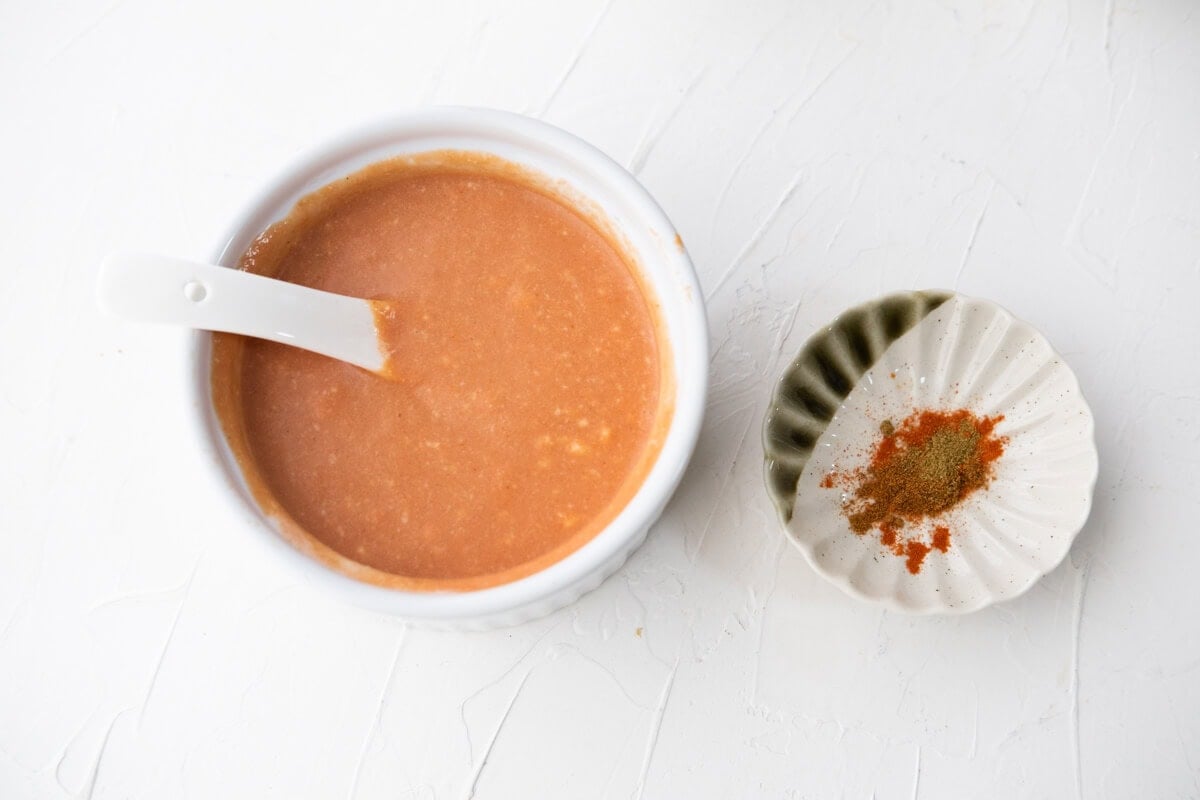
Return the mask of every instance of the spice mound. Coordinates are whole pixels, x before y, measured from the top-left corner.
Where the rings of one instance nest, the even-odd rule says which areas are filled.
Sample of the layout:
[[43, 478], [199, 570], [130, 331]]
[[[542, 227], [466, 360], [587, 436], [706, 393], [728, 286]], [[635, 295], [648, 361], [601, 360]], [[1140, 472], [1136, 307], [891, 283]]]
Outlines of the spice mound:
[[918, 410], [897, 425], [889, 420], [880, 424], [881, 439], [875, 444], [868, 464], [852, 472], [830, 472], [820, 482], [824, 488], [841, 488], [845, 495], [843, 509], [853, 532], [861, 536], [878, 529], [881, 543], [896, 555], [905, 558], [908, 571], [917, 574], [930, 550], [948, 551], [952, 536], [950, 527], [941, 518], [972, 493], [987, 486], [993, 475], [995, 462], [1002, 456], [1008, 438], [994, 434], [995, 427], [1004, 417], [979, 417], [964, 409], [948, 411]]

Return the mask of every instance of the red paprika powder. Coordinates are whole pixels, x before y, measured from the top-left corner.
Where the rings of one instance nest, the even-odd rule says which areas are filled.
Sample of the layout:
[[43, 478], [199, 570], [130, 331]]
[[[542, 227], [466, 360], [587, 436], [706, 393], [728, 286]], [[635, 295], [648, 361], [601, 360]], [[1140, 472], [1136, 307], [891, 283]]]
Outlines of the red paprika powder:
[[985, 488], [993, 476], [995, 462], [1002, 456], [1007, 439], [995, 434], [995, 427], [1004, 417], [980, 417], [964, 409], [950, 411], [922, 410], [913, 413], [897, 426], [887, 420], [879, 427], [882, 437], [875, 445], [867, 465], [850, 473], [829, 473], [820, 484], [828, 489], [838, 485], [848, 492], [843, 508], [852, 529], [859, 536], [878, 529], [882, 545], [905, 559], [908, 571], [918, 573], [927, 554], [934, 549], [944, 553], [950, 548], [951, 530], [946, 524], [935, 525], [927, 543], [921, 533], [922, 524], [939, 518], [977, 490]]

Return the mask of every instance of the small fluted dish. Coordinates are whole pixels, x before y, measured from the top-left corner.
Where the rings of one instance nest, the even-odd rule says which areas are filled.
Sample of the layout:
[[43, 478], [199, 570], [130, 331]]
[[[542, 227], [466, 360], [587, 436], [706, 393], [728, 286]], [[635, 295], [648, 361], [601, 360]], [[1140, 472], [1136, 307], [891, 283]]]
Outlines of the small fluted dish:
[[[1088, 516], [1098, 468], [1093, 417], [1072, 371], [1039, 332], [993, 303], [949, 292], [925, 291], [890, 295], [847, 311], [811, 338], [780, 378], [763, 428], [767, 487], [789, 537], [816, 571], [851, 595], [911, 614], [965, 613], [1018, 596], [1061, 562]], [[915, 574], [874, 535], [853, 533], [843, 506], [851, 499], [844, 488], [832, 487], [827, 476], [849, 474], [864, 466], [884, 421], [899, 422], [920, 409], [949, 410], [965, 409], [980, 417], [1002, 417], [994, 432], [1006, 440], [988, 486], [969, 495], [937, 521], [955, 531], [947, 550], [931, 550]]]

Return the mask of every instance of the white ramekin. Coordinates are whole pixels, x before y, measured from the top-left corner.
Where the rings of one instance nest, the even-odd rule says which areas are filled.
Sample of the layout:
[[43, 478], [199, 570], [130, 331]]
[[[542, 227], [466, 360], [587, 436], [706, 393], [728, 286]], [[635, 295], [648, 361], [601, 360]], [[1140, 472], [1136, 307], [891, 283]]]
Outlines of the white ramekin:
[[201, 332], [191, 339], [189, 357], [200, 439], [215, 468], [223, 474], [240, 507], [247, 536], [260, 540], [306, 579], [356, 605], [432, 626], [479, 629], [516, 624], [551, 612], [578, 599], [618, 569], [645, 538], [680, 481], [696, 443], [705, 404], [708, 363], [707, 325], [702, 295], [691, 261], [667, 216], [634, 177], [595, 147], [549, 124], [506, 112], [463, 108], [433, 108], [407, 113], [358, 129], [300, 158], [237, 217], [219, 250], [216, 262], [231, 267], [258, 233], [285, 215], [301, 196], [370, 163], [401, 154], [447, 149], [487, 152], [531, 168], [565, 184], [595, 204], [626, 241], [659, 305], [675, 379], [674, 411], [662, 449], [639, 491], [617, 517], [592, 540], [560, 561], [528, 577], [496, 587], [466, 592], [418, 592], [390, 589], [359, 582], [305, 556], [286, 542], [254, 503], [213, 413], [209, 384], [211, 335]]

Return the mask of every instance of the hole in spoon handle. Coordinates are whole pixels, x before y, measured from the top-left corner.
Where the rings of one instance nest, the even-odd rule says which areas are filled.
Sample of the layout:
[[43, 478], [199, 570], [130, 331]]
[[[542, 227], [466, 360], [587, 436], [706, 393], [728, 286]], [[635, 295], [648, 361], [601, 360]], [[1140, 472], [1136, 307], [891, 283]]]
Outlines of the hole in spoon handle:
[[199, 303], [205, 300], [209, 294], [206, 285], [202, 282], [195, 279], [184, 284], [183, 291], [185, 298], [194, 303]]

